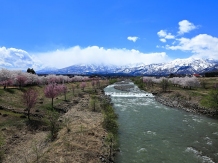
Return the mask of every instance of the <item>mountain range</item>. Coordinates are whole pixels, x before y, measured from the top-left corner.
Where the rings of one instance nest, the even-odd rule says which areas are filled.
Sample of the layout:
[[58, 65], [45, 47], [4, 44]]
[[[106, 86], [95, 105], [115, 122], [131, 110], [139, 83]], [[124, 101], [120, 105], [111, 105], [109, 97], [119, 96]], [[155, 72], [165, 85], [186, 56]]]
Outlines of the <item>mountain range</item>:
[[218, 62], [217, 60], [209, 59], [200, 59], [188, 58], [186, 59], [177, 59], [167, 63], [154, 64], [146, 65], [142, 63], [126, 65], [124, 66], [107, 65], [99, 64], [101, 65], [91, 64], [79, 64], [60, 69], [52, 68], [45, 68], [41, 70], [37, 71], [37, 74], [69, 74], [90, 75], [129, 75], [133, 76], [146, 75], [158, 75], [181, 74], [197, 74], [214, 71], [218, 71]]

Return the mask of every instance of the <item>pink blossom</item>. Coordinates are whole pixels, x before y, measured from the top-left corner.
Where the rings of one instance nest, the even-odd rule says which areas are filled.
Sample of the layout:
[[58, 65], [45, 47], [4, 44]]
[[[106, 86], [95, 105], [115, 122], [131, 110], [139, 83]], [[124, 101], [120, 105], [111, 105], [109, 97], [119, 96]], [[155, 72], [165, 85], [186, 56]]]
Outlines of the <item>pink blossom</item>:
[[83, 81], [80, 85], [81, 89], [84, 91], [85, 86], [86, 88], [86, 83], [84, 82]]
[[55, 83], [50, 83], [52, 84], [49, 84], [45, 87], [44, 92], [44, 93], [47, 98], [51, 98], [52, 100], [52, 109], [53, 107], [53, 99], [61, 93], [61, 89], [60, 86]]
[[26, 108], [28, 112], [27, 115], [28, 113], [28, 118], [30, 121], [30, 110], [36, 103], [38, 95], [37, 91], [33, 89], [28, 89], [25, 93], [24, 91], [23, 98], [24, 102], [27, 108]]

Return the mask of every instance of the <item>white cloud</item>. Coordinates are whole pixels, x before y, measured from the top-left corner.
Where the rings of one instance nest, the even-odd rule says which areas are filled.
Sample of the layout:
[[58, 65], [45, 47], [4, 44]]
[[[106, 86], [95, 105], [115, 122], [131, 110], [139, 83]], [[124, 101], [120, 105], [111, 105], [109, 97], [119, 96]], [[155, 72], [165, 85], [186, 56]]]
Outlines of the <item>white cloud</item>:
[[168, 39], [174, 39], [176, 37], [170, 33], [168, 33], [165, 38]]
[[165, 37], [167, 34], [165, 30], [161, 30], [157, 33], [159, 37]]
[[12, 48], [0, 47], [0, 68], [15, 69], [25, 70], [29, 67], [36, 69], [40, 67], [40, 61], [35, 58], [33, 58], [35, 57], [30, 55], [25, 51], [20, 49]]
[[136, 42], [139, 38], [135, 36], [130, 36], [126, 38], [130, 41]]
[[168, 49], [175, 50], [190, 51], [193, 55], [193, 57], [202, 58], [209, 58], [218, 59], [218, 38], [205, 34], [200, 34], [192, 38], [191, 39], [182, 37], [182, 38], [177, 39], [177, 41], [174, 46], [167, 45], [166, 48]]
[[187, 20], [183, 20], [178, 23], [179, 25], [179, 29], [178, 34], [182, 35], [182, 34], [190, 32], [190, 31], [195, 29], [198, 27], [196, 26], [192, 23]]
[[166, 42], [166, 39], [165, 38], [161, 38], [160, 41], [162, 42]]
[[157, 34], [160, 38], [161, 43], [162, 42], [166, 42], [167, 39], [175, 39], [175, 36], [170, 33], [166, 33], [168, 32], [165, 30], [159, 30], [161, 31], [157, 32]]
[[76, 46], [68, 49], [56, 50], [56, 51], [34, 54], [38, 56], [41, 61], [43, 61], [46, 66], [60, 68], [66, 67], [71, 65], [84, 63], [85, 64], [105, 64], [120, 65], [124, 65], [134, 63], [145, 63], [143, 64], [159, 63], [166, 62], [170, 60], [166, 53], [165, 52], [153, 53], [143, 53], [139, 51], [134, 49], [130, 50], [126, 49], [106, 49], [102, 47], [95, 46], [85, 47], [87, 48], [82, 48], [78, 46]]

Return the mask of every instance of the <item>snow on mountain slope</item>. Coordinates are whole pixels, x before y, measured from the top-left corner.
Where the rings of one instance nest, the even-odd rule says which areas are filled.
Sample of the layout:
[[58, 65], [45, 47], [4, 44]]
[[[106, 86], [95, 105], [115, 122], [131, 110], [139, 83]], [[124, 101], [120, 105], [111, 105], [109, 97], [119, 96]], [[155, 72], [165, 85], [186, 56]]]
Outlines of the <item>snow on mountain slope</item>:
[[[218, 68], [218, 61], [209, 59], [206, 60], [202, 59], [198, 59], [188, 58], [186, 59], [177, 59], [167, 63], [154, 64], [146, 65], [142, 63], [135, 64], [131, 64], [124, 66], [104, 65], [94, 65], [92, 64], [88, 65], [84, 64], [78, 65], [72, 65], [72, 66], [61, 69], [55, 70], [56, 75], [57, 74], [82, 74], [86, 75], [95, 74], [118, 74], [139, 75], [165, 75], [173, 73], [176, 74], [186, 74], [201, 73], [207, 71], [213, 70], [217, 70]], [[48, 69], [47, 73], [51, 72]]]

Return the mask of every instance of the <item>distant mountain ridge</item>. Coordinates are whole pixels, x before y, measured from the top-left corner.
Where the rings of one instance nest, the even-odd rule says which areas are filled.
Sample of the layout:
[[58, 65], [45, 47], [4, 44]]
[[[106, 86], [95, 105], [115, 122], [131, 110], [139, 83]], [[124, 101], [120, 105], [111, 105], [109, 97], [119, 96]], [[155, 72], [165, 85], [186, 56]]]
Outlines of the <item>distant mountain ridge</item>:
[[142, 63], [127, 65], [123, 66], [107, 65], [82, 64], [73, 65], [65, 68], [59, 69], [49, 69], [49, 68], [37, 71], [38, 74], [71, 74], [90, 75], [94, 74], [105, 75], [111, 75], [115, 74], [126, 75], [131, 75], [135, 76], [142, 75], [167, 75], [172, 73], [175, 74], [186, 74], [203, 73], [213, 71], [217, 71], [218, 69], [218, 62], [217, 60], [209, 59], [197, 59], [189, 58], [187, 59], [177, 59], [167, 63], [154, 64], [146, 65]]

